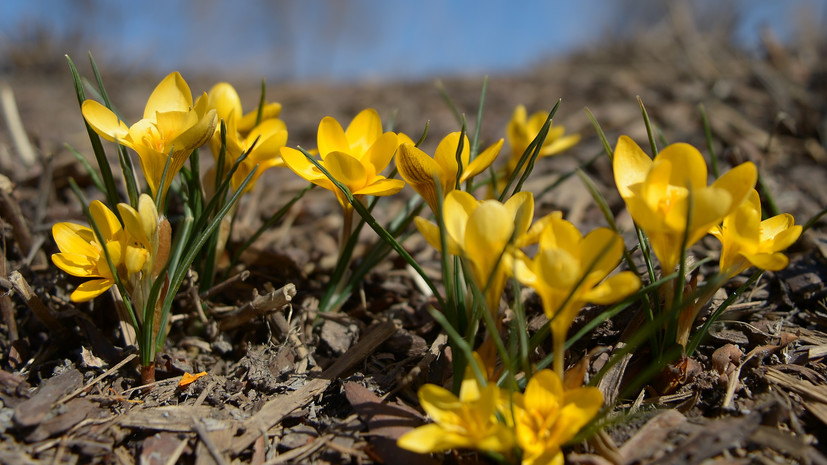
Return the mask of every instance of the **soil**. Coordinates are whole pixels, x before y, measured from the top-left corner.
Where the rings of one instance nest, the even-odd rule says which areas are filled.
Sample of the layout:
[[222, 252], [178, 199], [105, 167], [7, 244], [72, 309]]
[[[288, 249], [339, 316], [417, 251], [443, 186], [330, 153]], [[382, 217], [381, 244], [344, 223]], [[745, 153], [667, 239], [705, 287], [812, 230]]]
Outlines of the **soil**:
[[[82, 213], [67, 184], [71, 177], [92, 197], [91, 182], [63, 143], [91, 155], [68, 72], [20, 67], [3, 77], [16, 98], [26, 136], [33, 142], [35, 158], [29, 165], [7, 130], [0, 131], [0, 167], [10, 181], [3, 185], [0, 352], [0, 463], [228, 464], [233, 463], [491, 463], [492, 459], [466, 450], [424, 457], [395, 448], [395, 438], [424, 421], [414, 393], [425, 381], [446, 385], [450, 377], [450, 350], [426, 308], [435, 302], [422, 292], [399, 258], [392, 255], [364, 280], [358, 292], [335, 314], [318, 313], [318, 300], [335, 265], [341, 214], [330, 192], [314, 189], [278, 224], [264, 233], [228, 275], [246, 274], [200, 300], [197, 280], [183, 286], [165, 351], [157, 361], [157, 382], [150, 391], [141, 387], [134, 349], [124, 346], [111, 297], [104, 296], [89, 304], [71, 304], [69, 294], [78, 282], [59, 272], [47, 257], [57, 251], [49, 230], [54, 221], [82, 221]], [[525, 188], [540, 194], [553, 180], [601, 154], [602, 145], [583, 110], [587, 105], [613, 144], [622, 133], [646, 146], [646, 132], [635, 96], [640, 96], [663, 140], [690, 142], [709, 155], [699, 107], [702, 102], [709, 117], [714, 150], [724, 168], [750, 159], [759, 166], [761, 181], [780, 211], [791, 213], [801, 225], [827, 206], [827, 66], [823, 39], [783, 46], [767, 34], [761, 54], [751, 56], [730, 46], [722, 35], [675, 32], [625, 41], [551, 61], [519, 75], [491, 76], [487, 82], [482, 144], [501, 138], [515, 105], [526, 104], [530, 111], [545, 110], [564, 99], [554, 122], [582, 135], [582, 142], [565, 154], [540, 161]], [[602, 434], [567, 449], [571, 463], [827, 463], [827, 287], [827, 224], [821, 219], [789, 250], [790, 266], [779, 273], [767, 273], [740, 297], [691, 359], [676, 369], [683, 379], [667, 378], [668, 390], [656, 379], [621, 397]], [[268, 87], [268, 99], [282, 102], [292, 146], [313, 147], [318, 120], [329, 114], [344, 122], [365, 107], [371, 107], [415, 139], [430, 121], [426, 152], [458, 125], [433, 81], [337, 85], [321, 83], [277, 83]], [[243, 202], [228, 250], [233, 250], [306, 183], [286, 170], [270, 170]], [[570, 350], [569, 366], [591, 353], [587, 376], [593, 376], [628, 337], [637, 313], [633, 307], [600, 325]], [[537, 199], [537, 216], [559, 209], [584, 232], [604, 224], [603, 216], [576, 175]], [[99, 62], [110, 94], [124, 115], [138, 115], [159, 76], [122, 75]], [[445, 79], [441, 84], [474, 128], [482, 82], [478, 77]], [[607, 199], [625, 231], [632, 225], [615, 190], [608, 158], [600, 157], [584, 169]], [[286, 303], [227, 330], [226, 314], [274, 290]], [[639, 373], [647, 355], [638, 352], [601, 387], [610, 400]], [[404, 245], [431, 273], [439, 273], [435, 254], [423, 240], [412, 237]], [[234, 83], [247, 107], [258, 100], [258, 77]], [[525, 292], [534, 330], [543, 323], [538, 300]], [[210, 88], [217, 76], [185, 76], [193, 90]], [[378, 214], [384, 220], [402, 204], [404, 195], [384, 202]], [[358, 255], [378, 240], [372, 233], [363, 232]], [[699, 259], [718, 246], [710, 240], [693, 249]], [[572, 330], [577, 331], [598, 310], [586, 308]], [[183, 374], [208, 373], [190, 384], [180, 385]], [[724, 290], [731, 293], [746, 276]], [[81, 74], [92, 75], [80, 62]]]

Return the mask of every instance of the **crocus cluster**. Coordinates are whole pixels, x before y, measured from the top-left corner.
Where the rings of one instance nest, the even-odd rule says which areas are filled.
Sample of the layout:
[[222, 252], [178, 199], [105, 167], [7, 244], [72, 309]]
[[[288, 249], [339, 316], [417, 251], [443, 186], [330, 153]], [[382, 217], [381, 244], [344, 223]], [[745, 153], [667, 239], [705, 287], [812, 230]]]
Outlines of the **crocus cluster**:
[[[138, 155], [146, 189], [136, 194], [135, 179], [126, 179], [130, 203], [117, 203], [117, 192], [105, 192], [109, 206], [98, 200], [89, 203], [89, 226], [61, 221], [51, 229], [60, 252], [51, 256], [55, 265], [72, 276], [88, 278], [71, 293], [72, 302], [87, 302], [115, 286], [130, 308], [131, 323], [139, 335], [143, 366], [154, 364], [155, 351], [172, 302], [200, 247], [209, 242], [212, 248], [200, 279], [209, 281], [230, 229], [218, 226], [231, 221], [235, 201], [253, 188], [265, 169], [283, 166], [313, 184], [333, 192], [344, 214], [339, 268], [346, 269], [357, 237], [351, 235], [355, 210], [379, 233], [384, 231], [361, 203], [368, 197], [392, 196], [408, 185], [422, 198], [419, 208], [399, 222], [404, 230], [412, 221], [425, 240], [442, 255], [444, 299], [436, 295], [443, 309], [431, 309], [436, 320], [442, 312], [458, 317], [439, 321], [450, 334], [457, 374], [453, 392], [434, 384], [425, 384], [418, 392], [420, 404], [433, 421], [400, 437], [399, 447], [427, 454], [458, 448], [479, 450], [527, 464], [563, 464], [562, 446], [576, 438], [603, 406], [602, 392], [566, 374], [565, 340], [578, 313], [586, 304], [611, 305], [632, 297], [643, 285], [636, 271], [619, 269], [627, 249], [619, 230], [599, 227], [585, 234], [556, 211], [535, 220], [535, 198], [531, 192], [497, 192], [500, 180], [511, 179], [528, 154], [544, 157], [558, 154], [576, 145], [580, 137], [550, 123], [550, 114], [516, 107], [503, 137], [481, 151], [472, 146], [464, 131], [448, 133], [430, 155], [404, 133], [384, 129], [378, 111], [369, 108], [359, 112], [345, 128], [334, 118], [326, 115], [318, 125], [315, 150], [287, 147], [288, 132], [278, 103], [261, 100], [257, 108], [245, 113], [237, 90], [223, 81], [195, 99], [181, 75], [175, 71], [163, 79], [151, 93], [141, 119], [129, 126], [110, 108], [92, 99], [82, 102], [82, 114], [92, 131], [119, 145], [124, 176], [132, 176], [127, 148]], [[803, 232], [788, 213], [763, 220], [755, 164], [743, 162], [709, 184], [706, 162], [699, 151], [686, 143], [671, 144], [651, 158], [629, 137], [621, 136], [612, 155], [614, 180], [627, 209], [642, 234], [641, 249], [653, 251], [665, 276], [684, 268], [687, 250], [709, 233], [722, 243], [718, 275], [722, 282], [753, 266], [766, 270], [781, 270], [789, 261], [783, 253]], [[539, 296], [551, 336], [552, 370], [529, 356], [523, 300], [503, 303], [509, 281], [516, 292], [525, 285]], [[165, 213], [169, 193], [179, 193], [187, 215], [175, 245]], [[686, 347], [688, 333], [700, 307], [706, 304], [703, 295], [686, 304], [677, 341]], [[201, 181], [196, 149], [208, 144], [215, 162]], [[683, 281], [668, 282], [666, 296], [681, 304]], [[404, 257], [406, 252], [398, 242], [383, 236]], [[520, 345], [520, 362], [506, 351]], [[417, 216], [425, 203], [431, 208], [427, 215]], [[503, 325], [507, 315], [514, 316], [515, 325]], [[388, 169], [394, 161], [401, 179]], [[506, 159], [497, 159], [507, 141]], [[483, 192], [500, 194], [499, 199], [487, 198]], [[341, 280], [330, 289], [343, 289]], [[182, 169], [189, 159], [192, 170]]]
[[[540, 370], [529, 380], [523, 393], [500, 388], [493, 382], [481, 383], [468, 367], [458, 396], [437, 385], [426, 384], [418, 392], [420, 405], [434, 422], [417, 428], [400, 437], [397, 443], [402, 448], [421, 453], [439, 452], [451, 449], [471, 449], [513, 457], [515, 449], [524, 465], [563, 464], [562, 446], [573, 439], [595, 416], [603, 405], [603, 396], [597, 388], [591, 387], [566, 388], [558, 374], [550, 370]], [[475, 357], [482, 370], [486, 371], [480, 359]]]

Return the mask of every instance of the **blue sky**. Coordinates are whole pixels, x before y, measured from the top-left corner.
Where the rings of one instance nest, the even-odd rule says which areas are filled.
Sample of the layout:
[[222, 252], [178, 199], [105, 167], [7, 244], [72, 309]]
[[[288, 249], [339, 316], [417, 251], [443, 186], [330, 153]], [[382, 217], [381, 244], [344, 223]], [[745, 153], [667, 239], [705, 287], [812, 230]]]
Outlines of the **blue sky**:
[[[184, 71], [219, 71], [224, 75], [237, 73], [281, 79], [352, 80], [427, 77], [458, 74], [486, 74], [523, 69], [545, 58], [597, 43], [609, 31], [623, 30], [623, 23], [636, 20], [628, 5], [645, 15], [645, 6], [665, 3], [656, 1], [614, 0], [547, 1], [441, 0], [248, 0], [232, 2], [217, 0], [143, 0], [137, 2], [94, 0], [1, 0], [0, 5], [0, 46], [7, 46], [26, 28], [38, 23], [59, 36], [82, 30], [82, 45], [91, 50], [101, 65], [122, 64], [133, 69], [149, 68], [162, 74], [174, 68]], [[826, 0], [733, 0], [741, 19], [733, 35], [746, 46], [756, 45], [759, 25], [768, 25], [783, 39], [794, 35], [798, 17], [807, 9], [823, 31]], [[717, 3], [711, 0], [698, 0], [688, 4], [710, 8]]]

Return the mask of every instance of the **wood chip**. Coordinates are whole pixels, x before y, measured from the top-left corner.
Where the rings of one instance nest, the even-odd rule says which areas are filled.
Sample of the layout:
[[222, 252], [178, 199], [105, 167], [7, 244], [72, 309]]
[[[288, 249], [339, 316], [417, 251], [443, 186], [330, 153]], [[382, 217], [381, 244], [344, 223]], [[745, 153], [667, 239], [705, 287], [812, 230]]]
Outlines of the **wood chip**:
[[667, 444], [665, 441], [668, 435], [678, 427], [686, 422], [685, 416], [676, 410], [670, 409], [664, 411], [651, 419], [624, 444], [620, 447], [619, 452], [625, 463], [633, 463], [654, 456], [656, 452], [663, 449]]
[[757, 412], [740, 418], [724, 418], [714, 421], [700, 429], [688, 439], [681, 444], [673, 451], [652, 463], [660, 465], [697, 465], [709, 458], [715, 457], [724, 451], [736, 446], [743, 445], [748, 437], [757, 429], [761, 418]]
[[74, 369], [66, 371], [43, 382], [34, 395], [34, 396], [15, 407], [14, 420], [19, 426], [26, 427], [36, 425], [45, 419], [54, 404], [60, 397], [74, 390], [81, 385], [83, 378], [82, 374], [77, 370]]
[[143, 429], [174, 432], [193, 432], [193, 417], [208, 421], [207, 430], [228, 429], [233, 421], [216, 419], [219, 412], [216, 408], [205, 406], [194, 407], [190, 406], [162, 406], [143, 409], [133, 409], [119, 419], [119, 424], [123, 427], [134, 429]]

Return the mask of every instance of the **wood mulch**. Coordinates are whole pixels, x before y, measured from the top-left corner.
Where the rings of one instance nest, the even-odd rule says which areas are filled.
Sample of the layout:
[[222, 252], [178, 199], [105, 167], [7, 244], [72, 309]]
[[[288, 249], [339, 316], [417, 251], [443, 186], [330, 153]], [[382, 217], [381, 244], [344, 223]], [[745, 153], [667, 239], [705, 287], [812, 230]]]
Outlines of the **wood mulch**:
[[[367, 278], [359, 292], [337, 314], [319, 314], [316, 308], [336, 259], [340, 213], [331, 193], [315, 189], [245, 254], [234, 278], [213, 291], [187, 284], [182, 288], [166, 350], [159, 360], [158, 380], [149, 392], [140, 385], [134, 350], [124, 347], [111, 300], [105, 296], [90, 304], [73, 305], [67, 297], [77, 282], [58, 272], [47, 257], [57, 250], [49, 234], [52, 223], [83, 218], [66, 182], [71, 176], [87, 189], [91, 183], [62, 144], [67, 142], [90, 155], [68, 73], [44, 75], [22, 69], [2, 77], [19, 108], [20, 128], [7, 123], [0, 133], [1, 198], [0, 325], [0, 464], [113, 463], [117, 464], [440, 463], [488, 463], [486, 457], [465, 451], [424, 457], [397, 449], [394, 439], [425, 420], [414, 395], [423, 382], [445, 383], [451, 372], [445, 337], [424, 309], [433, 301], [421, 291], [401, 261], [392, 256]], [[645, 130], [635, 98], [639, 94], [665, 140], [690, 142], [708, 154], [698, 104], [706, 106], [720, 163], [727, 167], [752, 159], [777, 206], [803, 223], [827, 205], [827, 43], [815, 40], [785, 48], [767, 34], [761, 55], [752, 57], [729, 46], [721, 33], [700, 33], [684, 23], [676, 33], [663, 30], [543, 64], [528, 73], [490, 77], [482, 136], [486, 142], [500, 138], [516, 104], [526, 104], [530, 111], [551, 108], [559, 97], [564, 100], [555, 122], [584, 137], [569, 153], [539, 162], [526, 188], [540, 194], [556, 178], [599, 154], [602, 147], [582, 109], [588, 104], [612, 143], [623, 133], [647, 147]], [[572, 448], [567, 460], [584, 464], [655, 464], [827, 463], [827, 287], [827, 226], [822, 219], [789, 252], [792, 264], [780, 273], [768, 273], [728, 311], [684, 371], [686, 378], [666, 393], [653, 383], [618, 401], [617, 415], [602, 435]], [[426, 152], [457, 125], [431, 81], [378, 84], [331, 85], [316, 83], [270, 85], [267, 97], [282, 102], [292, 145], [313, 146], [317, 122], [327, 113], [346, 121], [365, 106], [394, 117], [398, 129], [417, 137], [428, 119], [431, 127]], [[230, 248], [236, 247], [305, 183], [286, 171], [271, 170], [241, 207]], [[558, 209], [585, 231], [603, 224], [602, 215], [576, 175], [537, 199], [538, 215]], [[630, 310], [599, 326], [571, 350], [571, 362], [593, 354], [589, 374], [594, 374], [629, 335], [624, 330], [635, 315]], [[125, 115], [138, 115], [157, 77], [107, 76], [105, 63], [100, 63], [111, 94]], [[482, 81], [478, 77], [445, 80], [443, 84], [473, 126]], [[614, 188], [609, 162], [603, 157], [586, 168], [627, 230], [631, 223]], [[606, 397], [613, 400], [639, 369], [633, 356], [600, 383]], [[438, 273], [434, 252], [415, 236], [404, 244], [432, 273]], [[257, 100], [257, 77], [236, 84], [246, 105]], [[215, 76], [187, 76], [192, 89], [208, 89]], [[695, 248], [698, 258], [718, 246], [711, 240]], [[183, 385], [182, 376], [204, 371], [207, 375]], [[536, 299], [528, 296], [527, 309], [540, 316]], [[32, 144], [31, 151], [14, 135], [24, 134]], [[389, 214], [402, 200], [387, 199]], [[364, 249], [377, 240], [365, 232]], [[586, 310], [574, 330], [594, 311]]]

